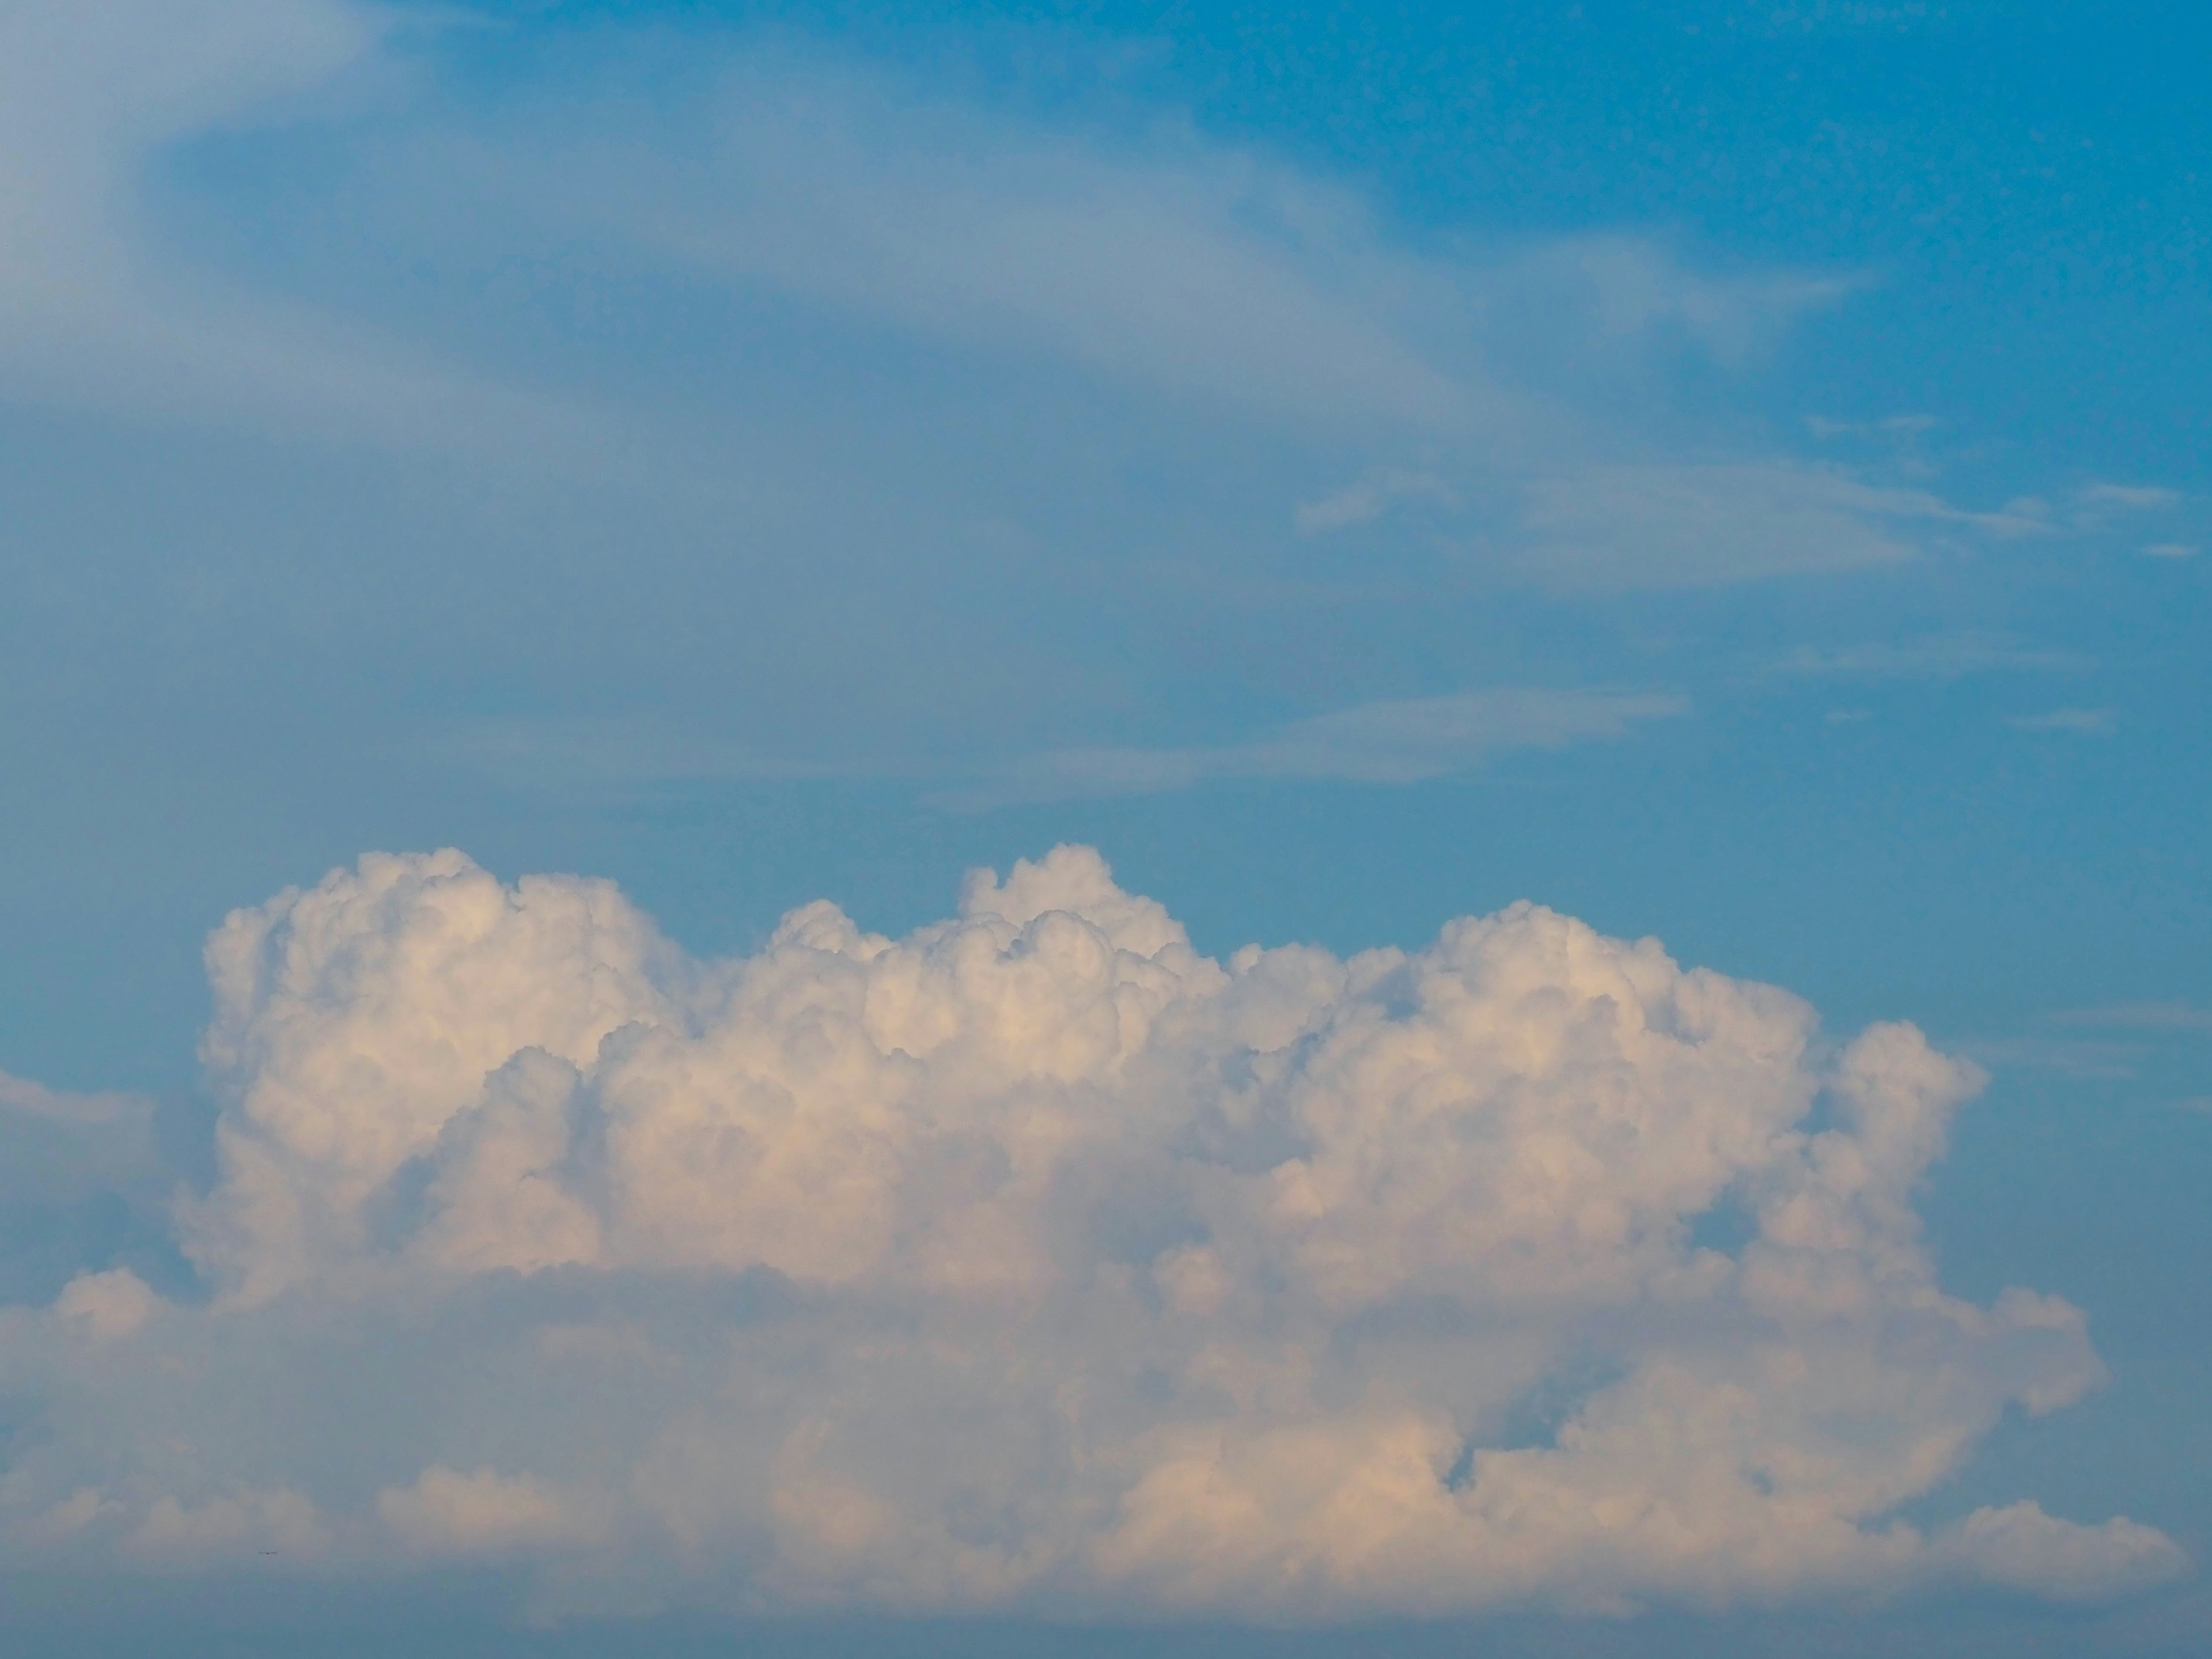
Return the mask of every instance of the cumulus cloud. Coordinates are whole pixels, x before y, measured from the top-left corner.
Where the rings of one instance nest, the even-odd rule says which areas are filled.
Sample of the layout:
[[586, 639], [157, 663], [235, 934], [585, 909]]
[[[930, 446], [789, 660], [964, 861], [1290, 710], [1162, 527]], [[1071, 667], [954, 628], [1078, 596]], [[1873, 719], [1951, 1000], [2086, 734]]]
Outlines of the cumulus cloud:
[[[2125, 1520], [2077, 1525], [2022, 1501], [1923, 1533], [1897, 1513], [1953, 1474], [2007, 1409], [2057, 1410], [2101, 1381], [2076, 1309], [2017, 1288], [1984, 1307], [1945, 1294], [1920, 1239], [1912, 1197], [1981, 1075], [1899, 1024], [1832, 1042], [1805, 1004], [1529, 905], [1452, 923], [1421, 951], [1248, 947], [1214, 961], [1158, 902], [1121, 890], [1096, 853], [1065, 848], [968, 881], [957, 915], [897, 940], [866, 932], [826, 902], [793, 911], [756, 957], [695, 961], [605, 882], [540, 876], [508, 887], [459, 854], [378, 856], [229, 917], [207, 950], [216, 1006], [204, 1056], [222, 1101], [219, 1180], [183, 1218], [210, 1299], [186, 1306], [112, 1270], [0, 1315], [0, 1379], [25, 1424], [0, 1485], [0, 1546], [20, 1565], [352, 1574], [480, 1560], [529, 1571], [538, 1612], [611, 1606], [1142, 1608], [1256, 1619], [1741, 1604], [1967, 1578], [2081, 1600], [2127, 1591], [2185, 1569], [2170, 1540]], [[1701, 1218], [1744, 1217], [1733, 1251], [1698, 1243]]]
[[377, 1517], [403, 1546], [425, 1555], [468, 1557], [586, 1547], [604, 1540], [605, 1525], [594, 1504], [578, 1502], [532, 1476], [502, 1477], [486, 1467], [465, 1474], [434, 1465], [408, 1486], [389, 1488], [377, 1495]]
[[0, 1073], [0, 1300], [50, 1297], [70, 1278], [86, 1250], [141, 1256], [168, 1231], [163, 1207], [171, 1194], [156, 1131], [156, 1103], [144, 1097], [125, 1093], [72, 1094]]

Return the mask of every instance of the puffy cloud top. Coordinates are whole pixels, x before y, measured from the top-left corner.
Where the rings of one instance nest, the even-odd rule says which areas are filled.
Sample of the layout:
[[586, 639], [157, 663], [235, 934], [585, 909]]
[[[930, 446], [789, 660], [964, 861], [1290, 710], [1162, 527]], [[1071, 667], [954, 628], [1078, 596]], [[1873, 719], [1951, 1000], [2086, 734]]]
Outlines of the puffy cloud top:
[[458, 854], [379, 856], [230, 917], [209, 944], [217, 1009], [204, 1054], [222, 1098], [220, 1182], [181, 1218], [212, 1300], [173, 1306], [120, 1270], [76, 1280], [51, 1310], [0, 1315], [7, 1384], [44, 1417], [0, 1487], [10, 1549], [182, 1570], [261, 1561], [346, 1573], [489, 1558], [532, 1564], [540, 1610], [690, 1600], [750, 1606], [1150, 1607], [1263, 1618], [1762, 1601], [1958, 1576], [2090, 1598], [2169, 1576], [2185, 1564], [2162, 1534], [2122, 1520], [2084, 1528], [2018, 1503], [1924, 1534], [1895, 1513], [1955, 1471], [2010, 1403], [2039, 1413], [2071, 1402], [2102, 1375], [2075, 1309], [2020, 1290], [1983, 1309], [1943, 1294], [1920, 1242], [1911, 1195], [1981, 1076], [1898, 1024], [1828, 1043], [1806, 1005], [1529, 905], [1452, 924], [1424, 951], [1249, 948], [1212, 961], [1158, 903], [1121, 891], [1097, 854], [1066, 848], [966, 884], [957, 916], [891, 941], [820, 902], [791, 914], [757, 957], [693, 962], [605, 883], [535, 877], [508, 888]]

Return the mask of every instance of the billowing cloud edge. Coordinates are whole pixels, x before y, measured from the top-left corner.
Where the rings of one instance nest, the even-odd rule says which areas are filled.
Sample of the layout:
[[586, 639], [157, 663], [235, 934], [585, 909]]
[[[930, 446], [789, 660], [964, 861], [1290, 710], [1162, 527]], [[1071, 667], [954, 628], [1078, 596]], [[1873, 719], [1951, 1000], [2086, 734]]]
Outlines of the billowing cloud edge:
[[0, 1486], [0, 1547], [17, 1565], [76, 1571], [360, 1574], [490, 1564], [524, 1568], [541, 1613], [666, 1606], [1155, 1612], [1264, 1620], [1750, 1605], [1971, 1582], [2083, 1602], [2135, 1591], [2188, 1570], [2172, 1540], [2130, 1520], [2075, 1524], [2024, 1499], [1923, 1533], [1899, 1515], [1953, 1475], [2004, 1412], [2061, 1409], [2103, 1380], [2077, 1309], [2019, 1288], [1983, 1308], [1944, 1294], [1920, 1237], [1912, 1196], [1981, 1074], [1896, 1024], [1831, 1042], [1805, 1004], [1529, 905], [1450, 924], [1422, 951], [1249, 948], [1212, 961], [1158, 903], [1121, 890], [1095, 852], [1064, 848], [967, 883], [957, 915], [892, 941], [821, 902], [792, 913], [757, 956], [708, 963], [678, 951], [611, 884], [556, 876], [504, 884], [458, 854], [380, 855], [231, 916], [209, 942], [220, 1180], [178, 1218], [207, 1302], [165, 1300], [125, 1267], [81, 1274], [49, 1306], [0, 1310], [0, 1389], [24, 1423]]

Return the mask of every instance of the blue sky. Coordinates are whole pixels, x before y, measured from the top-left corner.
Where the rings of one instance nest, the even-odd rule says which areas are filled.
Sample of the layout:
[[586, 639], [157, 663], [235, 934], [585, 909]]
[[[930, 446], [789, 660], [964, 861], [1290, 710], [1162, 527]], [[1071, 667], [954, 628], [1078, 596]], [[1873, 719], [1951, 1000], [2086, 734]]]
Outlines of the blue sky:
[[[119, 1267], [175, 1310], [222, 1307], [265, 1267], [238, 1151], [298, 1084], [276, 1002], [212, 1003], [202, 946], [225, 916], [378, 851], [458, 848], [505, 882], [543, 872], [610, 879], [695, 963], [762, 952], [787, 910], [821, 897], [894, 938], [951, 914], [963, 872], [1091, 845], [1221, 960], [1246, 943], [1421, 950], [1448, 921], [1534, 899], [1598, 931], [1805, 999], [1835, 1042], [1895, 1019], [1988, 1074], [1911, 1199], [1943, 1291], [1980, 1305], [2024, 1285], [2080, 1308], [2107, 1381], [2046, 1417], [2007, 1406], [1942, 1475], [1870, 1516], [1927, 1528], [2027, 1498], [2084, 1525], [2124, 1515], [2200, 1563], [2212, 1540], [2201, 1395], [2212, 1147], [2212, 684], [2205, 116], [2185, 9], [1905, 5], [1429, 8], [526, 5], [374, 9], [336, 0], [108, 1], [0, 12], [0, 1040], [10, 1208], [0, 1277], [26, 1315]], [[642, 1543], [599, 1577], [532, 1558], [330, 1567], [274, 1585], [131, 1545], [161, 1500], [190, 1517], [246, 1491], [387, 1494], [386, 1523], [444, 1490], [402, 1468], [289, 1466], [274, 1444], [168, 1492], [156, 1467], [70, 1475], [122, 1542], [68, 1569], [147, 1609], [264, 1598], [263, 1632], [333, 1630], [363, 1573], [394, 1573], [477, 1635], [551, 1607], [550, 1652], [640, 1608], [618, 1639], [697, 1640], [702, 1601]], [[1662, 1585], [1621, 1651], [1880, 1637], [1900, 1650], [2200, 1651], [2212, 1614], [2193, 1570], [2058, 1611], [1984, 1583], [1791, 1584], [1747, 1625], [1711, 1626]], [[1321, 1608], [1322, 1616], [1443, 1617], [1419, 1640], [1595, 1641], [1574, 1605], [1459, 1607], [1407, 1595]], [[1096, 1589], [991, 1602], [1008, 1642], [1040, 1616], [1241, 1618], [1256, 1603]], [[327, 1363], [314, 1288], [286, 1290], [261, 1386]], [[52, 1364], [10, 1364], [13, 1443], [47, 1443]], [[814, 1588], [799, 1601], [835, 1619], [881, 1615], [860, 1592]], [[504, 1478], [556, 1478], [520, 1443], [480, 1454]], [[947, 1627], [891, 1620], [869, 1638], [918, 1652]], [[369, 993], [316, 980], [337, 1033]], [[916, 1618], [976, 1611], [908, 1593]]]

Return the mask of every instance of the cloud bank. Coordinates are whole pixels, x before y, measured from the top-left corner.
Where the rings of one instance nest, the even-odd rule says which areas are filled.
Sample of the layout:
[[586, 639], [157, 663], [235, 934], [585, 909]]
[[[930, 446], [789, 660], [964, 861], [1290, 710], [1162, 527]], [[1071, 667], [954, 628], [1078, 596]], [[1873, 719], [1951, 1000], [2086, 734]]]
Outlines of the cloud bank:
[[1529, 905], [1451, 923], [1422, 951], [1249, 948], [1209, 960], [1159, 904], [1120, 890], [1096, 853], [1065, 848], [967, 883], [957, 915], [897, 940], [865, 933], [828, 902], [793, 912], [757, 957], [692, 960], [605, 882], [539, 876], [507, 887], [459, 854], [379, 855], [231, 916], [209, 943], [221, 1177], [179, 1221], [208, 1298], [167, 1301], [125, 1267], [79, 1275], [51, 1304], [0, 1311], [0, 1383], [19, 1425], [0, 1490], [0, 1544], [17, 1565], [58, 1572], [393, 1574], [474, 1564], [520, 1571], [538, 1614], [659, 1607], [1130, 1610], [1266, 1620], [1741, 1604], [1966, 1579], [2070, 1600], [2109, 1597], [2185, 1569], [2163, 1534], [2120, 1518], [2083, 1526], [2021, 1501], [1923, 1528], [1898, 1511], [1943, 1484], [2007, 1409], [2056, 1410], [2101, 1380], [2077, 1310], [2021, 1288], [1982, 1308], [1944, 1294], [1919, 1237], [1911, 1195], [1980, 1076], [1899, 1024], [1829, 1042], [1807, 1005]]

